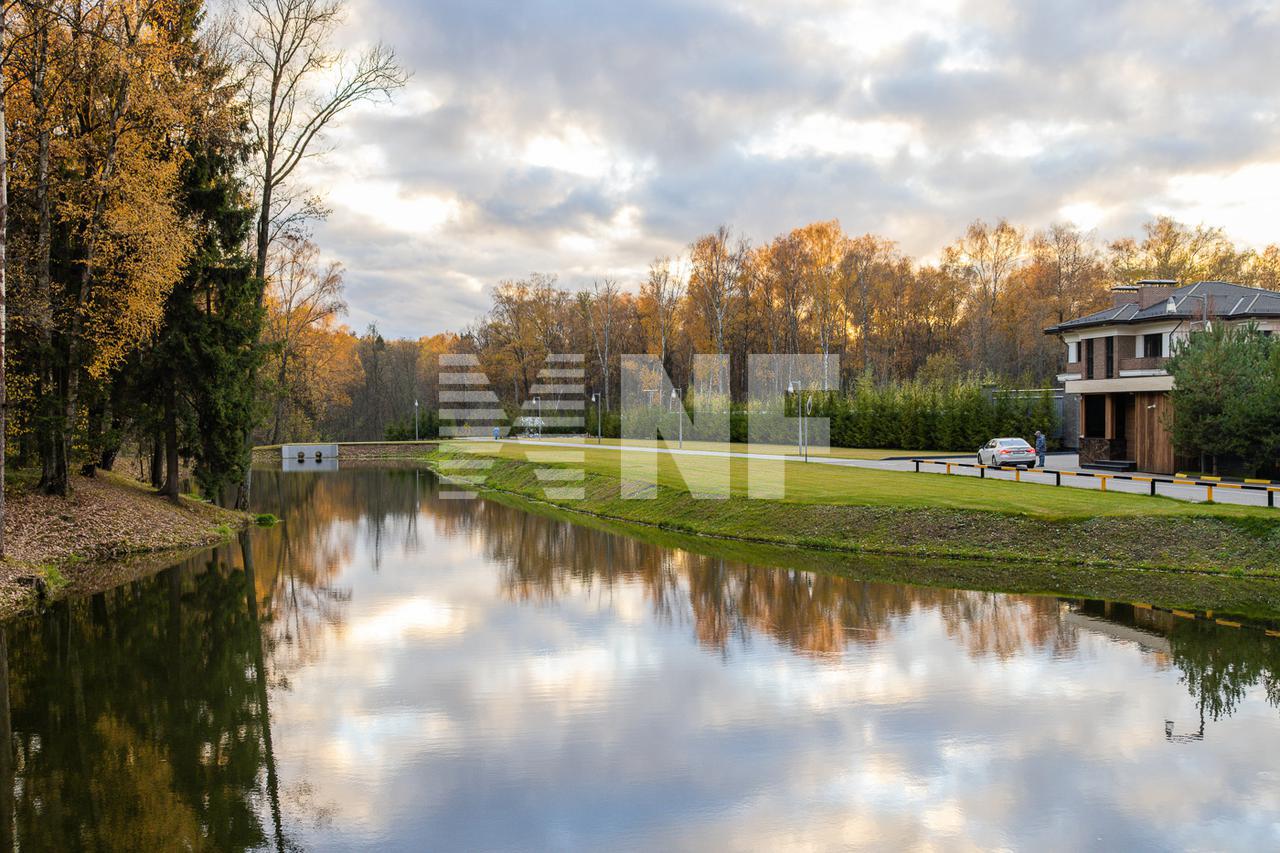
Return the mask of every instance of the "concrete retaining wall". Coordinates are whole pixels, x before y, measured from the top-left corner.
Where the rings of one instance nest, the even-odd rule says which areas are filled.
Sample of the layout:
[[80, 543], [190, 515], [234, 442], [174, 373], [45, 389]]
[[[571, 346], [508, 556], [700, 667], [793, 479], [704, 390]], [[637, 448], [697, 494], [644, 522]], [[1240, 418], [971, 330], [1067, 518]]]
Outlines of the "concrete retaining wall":
[[[427, 453], [434, 449], [438, 442], [433, 441], [407, 442], [369, 442], [341, 443], [337, 445], [339, 462], [382, 459], [411, 458]], [[278, 464], [281, 460], [281, 449], [279, 445], [253, 448], [252, 458], [255, 463], [269, 463]], [[308, 445], [291, 444], [290, 448], [307, 448]], [[317, 444], [316, 447], [330, 447], [333, 445], [323, 445]]]

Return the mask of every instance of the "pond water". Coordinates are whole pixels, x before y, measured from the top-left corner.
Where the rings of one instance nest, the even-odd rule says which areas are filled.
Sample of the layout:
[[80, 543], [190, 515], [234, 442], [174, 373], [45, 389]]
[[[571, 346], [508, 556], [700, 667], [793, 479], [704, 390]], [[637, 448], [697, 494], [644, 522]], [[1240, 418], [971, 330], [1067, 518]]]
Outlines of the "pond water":
[[917, 848], [1277, 849], [1280, 845], [1280, 638], [1130, 606], [865, 582], [853, 576], [747, 564], [587, 527], [486, 500], [444, 500], [426, 471], [369, 468], [320, 473], [256, 472], [255, 509], [280, 514], [284, 523], [147, 578], [7, 624], [6, 697], [15, 762], [0, 769], [1, 841], [5, 849], [375, 849], [379, 850]]

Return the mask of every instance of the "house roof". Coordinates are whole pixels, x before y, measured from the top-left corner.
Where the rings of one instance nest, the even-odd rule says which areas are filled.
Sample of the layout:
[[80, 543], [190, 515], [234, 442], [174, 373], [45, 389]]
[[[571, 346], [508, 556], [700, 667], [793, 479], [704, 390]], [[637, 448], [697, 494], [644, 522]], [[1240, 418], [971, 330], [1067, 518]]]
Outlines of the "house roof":
[[[1172, 289], [1169, 296], [1144, 309], [1135, 304], [1124, 304], [1055, 325], [1045, 330], [1049, 334], [1105, 325], [1126, 324], [1137, 324], [1167, 319], [1199, 319], [1204, 311], [1204, 302], [1200, 297], [1208, 297], [1210, 317], [1232, 320], [1280, 317], [1280, 292], [1217, 281], [1204, 281]], [[1168, 311], [1168, 299], [1174, 300], [1175, 310]]]

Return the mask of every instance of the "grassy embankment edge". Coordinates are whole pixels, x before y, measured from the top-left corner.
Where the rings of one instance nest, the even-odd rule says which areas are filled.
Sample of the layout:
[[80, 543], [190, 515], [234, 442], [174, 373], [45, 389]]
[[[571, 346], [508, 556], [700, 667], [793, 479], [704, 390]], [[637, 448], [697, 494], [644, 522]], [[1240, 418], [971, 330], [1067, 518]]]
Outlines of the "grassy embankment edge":
[[[30, 529], [18, 531], [16, 522], [8, 532], [9, 556], [0, 561], [0, 619], [8, 618], [39, 604], [107, 589], [150, 573], [229, 540], [241, 530], [255, 523], [267, 523], [248, 513], [225, 508], [183, 494], [176, 505], [155, 494], [149, 486], [117, 473], [99, 471], [92, 480], [77, 478], [71, 499], [36, 496], [29, 477], [16, 476], [7, 492], [9, 516]], [[103, 513], [113, 513], [127, 522], [105, 531], [93, 529]]]
[[[1046, 521], [1006, 512], [848, 504], [840, 505], [750, 500], [737, 496], [725, 501], [698, 500], [678, 488], [660, 485], [655, 500], [622, 500], [618, 495], [619, 479], [588, 469], [582, 483], [587, 500], [548, 499], [534, 470], [556, 465], [497, 457], [481, 487], [488, 497], [519, 502], [521, 506], [583, 523], [613, 525], [621, 533], [662, 544], [743, 561], [840, 573], [868, 580], [1145, 603], [1163, 607], [1226, 612], [1269, 621], [1280, 617], [1280, 514], [1275, 521], [1258, 515], [1187, 504], [1171, 514], [1149, 516], [1127, 514]], [[1018, 539], [1015, 546], [974, 539], [973, 532], [994, 524], [1042, 531], [1040, 546]], [[1139, 540], [1089, 553], [1076, 549], [1079, 543], [1130, 534]], [[438, 471], [442, 461], [476, 453], [474, 448], [445, 448], [425, 458]], [[1199, 558], [1187, 560], [1186, 536], [1210, 540], [1214, 547], [1197, 551]], [[831, 523], [863, 516], [851, 535], [833, 535]], [[948, 545], [933, 536], [939, 529], [953, 535]]]

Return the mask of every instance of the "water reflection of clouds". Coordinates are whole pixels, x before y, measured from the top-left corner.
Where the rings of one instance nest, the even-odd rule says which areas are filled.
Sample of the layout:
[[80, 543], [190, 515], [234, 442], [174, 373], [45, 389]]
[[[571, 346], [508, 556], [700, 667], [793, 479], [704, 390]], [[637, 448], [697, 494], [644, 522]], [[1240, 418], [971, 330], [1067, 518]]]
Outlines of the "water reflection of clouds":
[[362, 615], [348, 622], [342, 632], [346, 641], [360, 646], [380, 648], [391, 645], [399, 646], [416, 639], [453, 636], [466, 631], [467, 621], [465, 613], [459, 608], [431, 597], [414, 597], [400, 601], [390, 602], [366, 616]]
[[[1165, 657], [1137, 645], [1064, 623], [1056, 601], [921, 590], [918, 601], [860, 604], [888, 617], [859, 623], [856, 606], [834, 595], [838, 637], [799, 618], [794, 603], [759, 600], [761, 575], [746, 588], [733, 566], [718, 581], [702, 559], [619, 561], [589, 572], [562, 551], [533, 546], [572, 536], [558, 523], [485, 504], [485, 523], [464, 524], [459, 509], [423, 502], [424, 513], [451, 513], [417, 529], [427, 539], [397, 550], [399, 519], [386, 523], [376, 571], [366, 542], [358, 544], [340, 576], [355, 591], [339, 641], [273, 698], [284, 774], [306, 776], [341, 817], [307, 845], [340, 847], [376, 838], [389, 846], [498, 847], [638, 847], [744, 849], [835, 846], [1208, 847], [1280, 845], [1280, 792], [1263, 774], [1280, 763], [1279, 717], [1253, 688], [1232, 718], [1212, 727], [1207, 744], [1169, 744], [1162, 735], [1164, 719], [1192, 720], [1196, 706]], [[717, 596], [732, 599], [709, 632], [702, 629], [696, 609]], [[576, 540], [583, 549], [601, 545], [597, 534]], [[582, 562], [604, 563], [598, 549]], [[814, 641], [813, 654], [794, 643]]]

